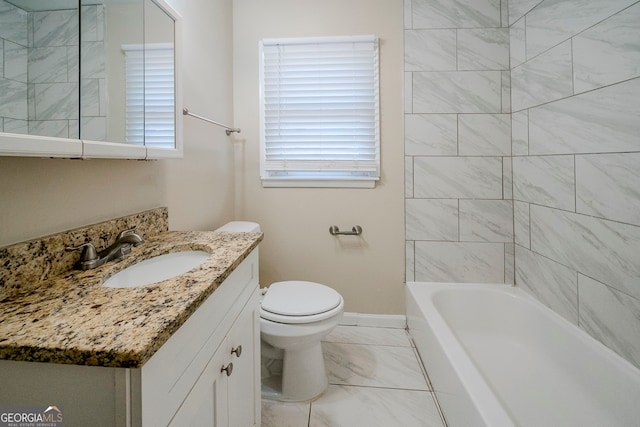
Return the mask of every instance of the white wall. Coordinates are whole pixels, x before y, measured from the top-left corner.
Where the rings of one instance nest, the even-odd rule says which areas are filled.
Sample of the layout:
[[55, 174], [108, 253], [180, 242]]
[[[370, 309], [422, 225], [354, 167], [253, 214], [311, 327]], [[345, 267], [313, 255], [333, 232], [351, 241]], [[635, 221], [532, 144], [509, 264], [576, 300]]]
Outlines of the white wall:
[[[331, 0], [327, 1], [305, 0], [235, 0], [234, 5], [234, 123], [242, 129], [236, 149], [237, 165], [236, 206], [239, 218], [260, 222], [266, 235], [261, 247], [261, 265], [260, 278], [263, 286], [279, 280], [309, 280], [324, 283], [338, 290], [345, 299], [347, 311], [371, 313], [403, 313], [403, 196], [402, 95], [402, 0]], [[297, 189], [263, 188], [259, 179], [258, 42], [261, 38], [348, 35], [375, 34], [380, 40], [382, 178], [375, 189]], [[332, 237], [327, 230], [334, 224], [346, 230], [357, 224], [365, 230], [361, 237]]]
[[[0, 157], [0, 247], [17, 242], [163, 205], [169, 207], [170, 229], [212, 229], [234, 217], [234, 180], [233, 147], [223, 130], [186, 116], [184, 122], [184, 159], [153, 161], [39, 159]], [[170, 4], [181, 13], [184, 20], [183, 47], [184, 104], [195, 112], [222, 121], [232, 122], [232, 61], [231, 0], [169, 0]]]
[[[167, 161], [162, 163], [166, 202], [169, 207], [170, 230], [211, 230], [234, 218], [234, 160], [232, 139], [225, 134], [224, 129], [190, 117], [184, 117], [184, 148], [185, 158], [181, 161]], [[232, 0], [168, 0], [183, 17], [183, 51], [182, 55], [183, 105], [195, 113], [223, 123], [233, 123], [233, 109]]]

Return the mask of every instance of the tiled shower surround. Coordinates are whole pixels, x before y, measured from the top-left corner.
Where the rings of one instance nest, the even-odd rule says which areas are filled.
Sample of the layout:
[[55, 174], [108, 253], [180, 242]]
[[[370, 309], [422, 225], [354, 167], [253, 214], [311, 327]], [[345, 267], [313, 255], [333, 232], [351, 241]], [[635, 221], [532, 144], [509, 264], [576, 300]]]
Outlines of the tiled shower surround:
[[[79, 117], [82, 122], [83, 139], [104, 140], [106, 135], [106, 82], [104, 36], [104, 5], [82, 6], [82, 79], [79, 78], [79, 61], [78, 18], [76, 10], [63, 10], [28, 12], [14, 6], [4, 0], [0, 0], [0, 131], [23, 134], [42, 135], [69, 138], [79, 138]], [[81, 89], [77, 86], [80, 79]]]
[[514, 281], [561, 315], [640, 367], [640, 2], [633, 0], [501, 0], [405, 0], [405, 112], [407, 280], [481, 282]]
[[514, 282], [513, 207], [511, 177], [511, 130], [509, 80], [509, 33], [506, 7], [501, 9], [499, 0], [436, 1], [432, 0], [405, 0], [405, 119], [407, 280], [457, 282]]

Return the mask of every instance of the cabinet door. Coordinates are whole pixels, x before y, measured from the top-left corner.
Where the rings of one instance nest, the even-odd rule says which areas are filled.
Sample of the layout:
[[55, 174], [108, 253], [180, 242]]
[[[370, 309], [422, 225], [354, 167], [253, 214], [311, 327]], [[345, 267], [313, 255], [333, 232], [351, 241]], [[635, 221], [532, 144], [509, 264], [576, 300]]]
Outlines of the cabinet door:
[[259, 342], [260, 338], [259, 319], [259, 289], [256, 289], [249, 300], [227, 336], [230, 349], [230, 360], [234, 366], [233, 374], [229, 377], [228, 386], [228, 402], [230, 426], [239, 427], [251, 427], [260, 424], [260, 361]]
[[[258, 254], [256, 249], [246, 258], [168, 340], [141, 369], [141, 377], [142, 423], [144, 427], [166, 426], [174, 416], [196, 384], [215, 353], [221, 346], [236, 320], [258, 287], [257, 280]], [[226, 362], [232, 361], [230, 353], [224, 353], [230, 359]]]
[[225, 427], [229, 425], [227, 405], [227, 389], [228, 377], [222, 367], [228, 366], [230, 348], [225, 340], [211, 358], [204, 371], [183, 403], [169, 425], [173, 427]]

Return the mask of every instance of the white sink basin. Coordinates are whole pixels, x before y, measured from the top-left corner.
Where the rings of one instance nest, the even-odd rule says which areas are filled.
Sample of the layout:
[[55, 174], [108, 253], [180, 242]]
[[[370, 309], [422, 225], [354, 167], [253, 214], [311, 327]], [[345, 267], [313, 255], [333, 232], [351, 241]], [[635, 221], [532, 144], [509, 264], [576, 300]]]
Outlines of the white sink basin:
[[103, 284], [103, 286], [114, 288], [131, 288], [145, 286], [175, 277], [185, 273], [199, 266], [209, 258], [210, 254], [204, 251], [181, 251], [158, 256], [145, 260], [130, 266], [107, 279]]

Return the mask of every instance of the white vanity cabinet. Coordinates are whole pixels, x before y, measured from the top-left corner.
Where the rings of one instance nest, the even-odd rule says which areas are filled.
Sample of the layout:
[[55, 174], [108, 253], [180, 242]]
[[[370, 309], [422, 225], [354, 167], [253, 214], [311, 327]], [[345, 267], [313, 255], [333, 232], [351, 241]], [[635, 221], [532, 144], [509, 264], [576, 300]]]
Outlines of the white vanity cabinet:
[[[63, 409], [65, 426], [146, 427], [172, 426], [251, 427], [260, 425], [260, 352], [258, 263], [257, 247], [240, 264], [140, 369], [0, 360], [0, 406], [56, 405]], [[221, 370], [233, 364], [233, 369]]]
[[259, 400], [255, 393], [255, 380], [259, 374], [254, 343], [252, 341], [255, 333], [259, 333], [259, 326], [256, 322], [258, 290], [251, 299], [238, 318], [226, 338], [211, 358], [191, 391], [170, 423], [171, 427], [198, 426], [206, 427], [221, 426], [253, 426], [258, 424], [255, 402]]
[[[138, 377], [131, 381], [133, 385], [140, 384], [140, 391], [134, 390], [133, 396], [141, 396], [142, 426], [217, 426], [252, 427], [260, 424], [260, 406], [259, 299], [257, 250], [254, 251], [207, 300], [141, 369], [131, 374]], [[136, 403], [134, 399], [131, 412], [132, 424], [136, 425]]]

